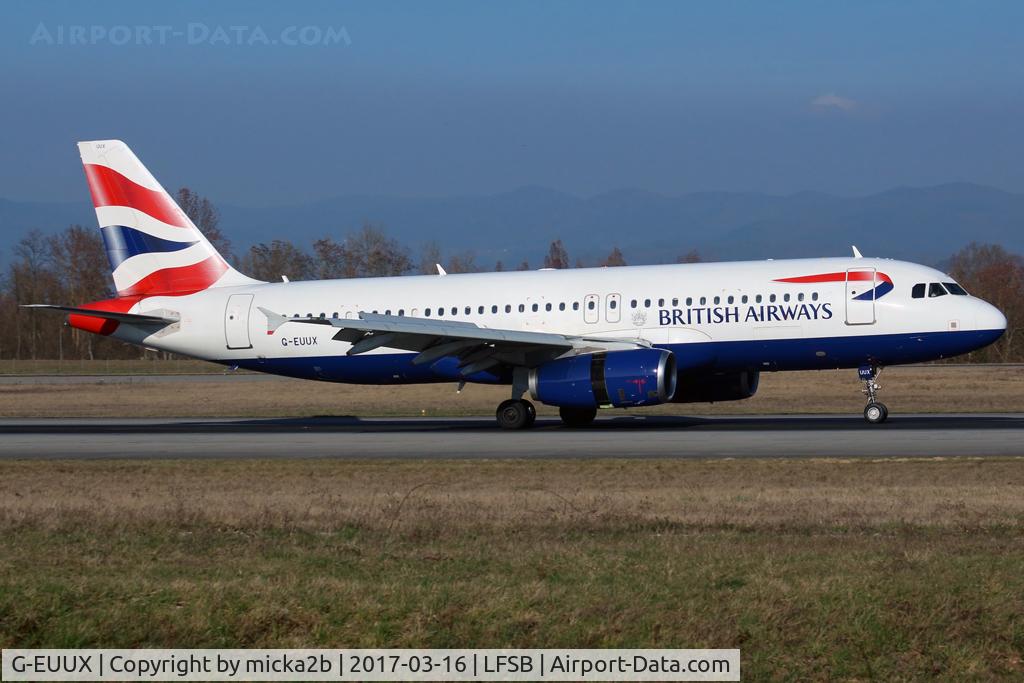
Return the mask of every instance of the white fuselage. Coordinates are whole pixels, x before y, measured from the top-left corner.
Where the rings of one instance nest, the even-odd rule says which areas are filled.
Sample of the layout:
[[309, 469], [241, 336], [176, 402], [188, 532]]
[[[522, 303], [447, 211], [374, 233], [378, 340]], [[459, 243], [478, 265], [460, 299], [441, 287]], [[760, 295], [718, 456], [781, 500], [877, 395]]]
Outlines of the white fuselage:
[[[913, 362], [959, 354], [992, 342], [1005, 329], [1005, 319], [997, 309], [975, 297], [950, 294], [913, 298], [913, 285], [951, 282], [951, 278], [931, 268], [907, 262], [866, 258], [812, 259], [553, 270], [271, 283], [212, 288], [189, 296], [143, 298], [132, 312], [170, 311], [180, 316], [180, 323], [149, 337], [132, 325], [122, 325], [114, 336], [150, 347], [269, 372], [341, 382], [386, 383], [441, 381], [456, 378], [447, 367], [412, 368], [408, 351], [383, 348], [348, 358], [349, 343], [333, 340], [335, 327], [289, 322], [269, 335], [267, 319], [258, 306], [287, 316], [358, 318], [361, 311], [466, 322], [482, 327], [640, 340], [674, 351], [681, 370], [804, 369]], [[815, 282], [781, 281], [820, 276]], [[504, 381], [496, 375], [476, 381]]]

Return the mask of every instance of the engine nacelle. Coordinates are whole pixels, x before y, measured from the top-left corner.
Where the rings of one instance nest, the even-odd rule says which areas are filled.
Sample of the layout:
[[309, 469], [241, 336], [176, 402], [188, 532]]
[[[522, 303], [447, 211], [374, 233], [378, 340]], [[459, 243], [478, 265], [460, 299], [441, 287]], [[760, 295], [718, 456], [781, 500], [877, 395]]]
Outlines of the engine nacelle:
[[676, 403], [706, 403], [746, 399], [755, 395], [759, 382], [759, 370], [747, 370], [745, 371], [716, 373], [708, 372], [702, 373], [682, 372], [678, 379], [678, 388], [672, 401]]
[[677, 373], [674, 355], [669, 351], [658, 349], [639, 349], [585, 354], [551, 361], [531, 370], [529, 377], [529, 387], [533, 399], [549, 405], [564, 407], [592, 408], [604, 405], [619, 407], [654, 405], [671, 401], [675, 392]]

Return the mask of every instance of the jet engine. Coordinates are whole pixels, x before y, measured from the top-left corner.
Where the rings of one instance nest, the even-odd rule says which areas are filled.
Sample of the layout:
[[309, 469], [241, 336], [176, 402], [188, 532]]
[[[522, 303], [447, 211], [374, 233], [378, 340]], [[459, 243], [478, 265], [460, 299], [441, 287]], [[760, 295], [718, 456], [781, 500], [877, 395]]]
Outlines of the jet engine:
[[533, 399], [549, 405], [568, 408], [594, 408], [600, 406], [624, 407], [654, 405], [671, 401], [675, 392], [677, 373], [674, 355], [669, 351], [658, 349], [638, 349], [585, 354], [551, 361], [532, 369], [529, 376], [529, 388]]

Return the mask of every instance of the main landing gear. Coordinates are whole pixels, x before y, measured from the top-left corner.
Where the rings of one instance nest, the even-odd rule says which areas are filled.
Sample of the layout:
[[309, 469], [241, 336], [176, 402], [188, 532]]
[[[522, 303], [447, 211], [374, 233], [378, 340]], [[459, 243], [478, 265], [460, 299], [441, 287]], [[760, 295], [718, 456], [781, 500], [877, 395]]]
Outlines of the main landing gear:
[[502, 402], [496, 410], [496, 418], [499, 426], [504, 429], [524, 429], [532, 426], [536, 418], [536, 410], [532, 402], [522, 399], [510, 399]]
[[880, 424], [886, 421], [888, 414], [888, 409], [884, 404], [877, 400], [877, 393], [881, 387], [875, 381], [882, 369], [878, 366], [862, 366], [858, 371], [859, 377], [866, 387], [861, 391], [866, 395], [867, 403], [863, 413], [866, 421], [871, 424]]

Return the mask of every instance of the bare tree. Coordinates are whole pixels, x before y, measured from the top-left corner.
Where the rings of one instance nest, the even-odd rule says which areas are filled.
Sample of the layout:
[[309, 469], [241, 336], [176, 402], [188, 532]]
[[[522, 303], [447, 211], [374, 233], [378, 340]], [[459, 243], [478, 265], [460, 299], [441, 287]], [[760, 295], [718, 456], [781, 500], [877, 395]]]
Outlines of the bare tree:
[[[16, 260], [11, 264], [9, 277], [14, 300], [19, 304], [40, 303], [52, 303], [60, 297], [60, 288], [52, 266], [52, 261], [48, 241], [38, 229], [33, 229], [16, 244], [14, 251]], [[16, 340], [14, 349], [18, 358], [26, 354], [31, 358], [46, 357], [44, 346], [43, 330], [55, 337], [60, 331], [61, 320], [38, 311], [15, 309]]]
[[624, 255], [616, 245], [601, 265], [608, 267], [613, 267], [626, 266], [627, 264], [624, 258]]
[[[109, 264], [102, 239], [97, 229], [88, 229], [78, 225], [72, 225], [62, 232], [48, 239], [49, 256], [55, 275], [60, 282], [63, 291], [62, 300], [71, 304], [79, 304], [106, 298], [112, 294]], [[94, 358], [95, 335], [72, 328], [70, 334], [74, 350], [90, 359]]]
[[548, 253], [545, 257], [544, 262], [544, 268], [563, 269], [568, 268], [570, 263], [568, 254], [561, 240], [557, 239], [550, 244]]
[[475, 253], [470, 250], [453, 255], [448, 259], [446, 271], [450, 273], [468, 273], [479, 271], [475, 263]]
[[175, 197], [179, 206], [225, 260], [233, 261], [234, 257], [230, 240], [223, 233], [219, 227], [219, 212], [209, 199], [198, 194], [186, 187], [182, 187], [177, 192]]
[[519, 265], [517, 268], [518, 271], [527, 271], [531, 269], [527, 260], [523, 260]]
[[344, 244], [340, 244], [329, 237], [326, 237], [315, 241], [313, 245], [314, 259], [314, 268], [318, 279], [333, 279], [355, 277], [356, 273], [352, 259]]
[[279, 281], [283, 275], [294, 281], [315, 278], [315, 273], [313, 261], [309, 255], [290, 242], [281, 240], [275, 240], [269, 245], [262, 243], [252, 246], [244, 262], [244, 269], [258, 279], [269, 281]]
[[1024, 257], [1009, 252], [999, 245], [972, 243], [951, 257], [949, 269], [950, 274], [971, 293], [991, 303], [1002, 311], [1007, 319], [1007, 327], [1002, 337], [993, 345], [972, 353], [973, 360], [1005, 362], [1024, 360], [1024, 345], [1022, 331], [1024, 327]]
[[413, 269], [413, 264], [406, 249], [395, 240], [386, 235], [382, 226], [366, 223], [358, 232], [346, 236], [344, 247], [352, 262], [352, 266], [356, 276], [363, 277], [396, 276], [404, 274]]
[[502, 260], [498, 260], [495, 265], [494, 270], [494, 272], [503, 272], [505, 268], [504, 267]]
[[426, 275], [437, 274], [437, 265], [442, 262], [441, 250], [436, 241], [431, 241], [424, 244], [421, 249], [420, 268], [420, 273]]
[[697, 249], [691, 249], [691, 250], [677, 258], [677, 263], [697, 263], [702, 262], [702, 258]]

